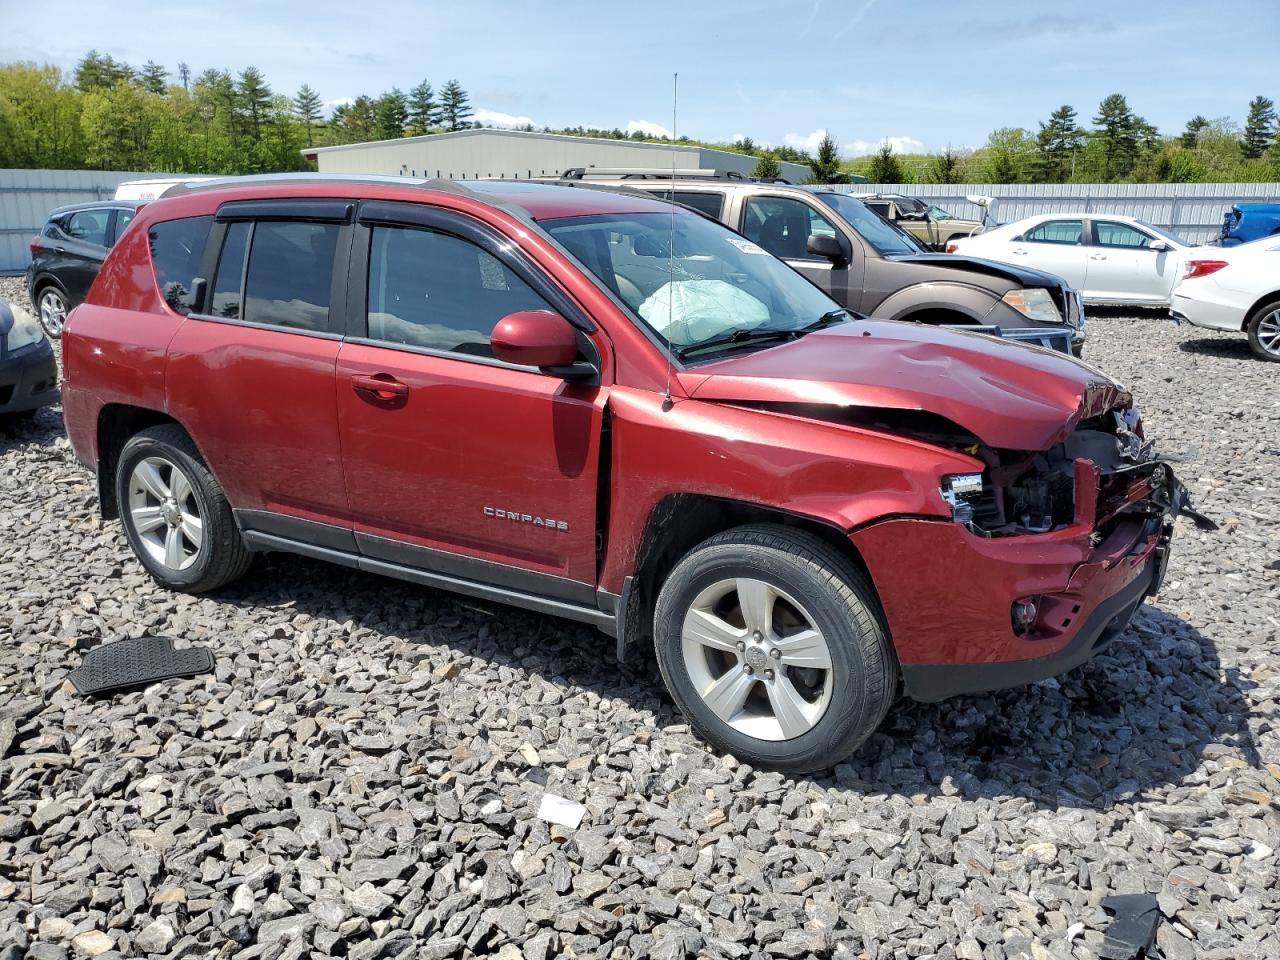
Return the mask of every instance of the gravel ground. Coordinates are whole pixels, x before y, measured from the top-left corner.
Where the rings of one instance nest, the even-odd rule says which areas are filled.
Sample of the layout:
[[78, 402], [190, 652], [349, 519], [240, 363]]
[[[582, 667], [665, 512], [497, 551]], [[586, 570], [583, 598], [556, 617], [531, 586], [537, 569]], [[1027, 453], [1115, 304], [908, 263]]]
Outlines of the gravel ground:
[[[156, 589], [129, 555], [118, 524], [98, 520], [93, 481], [74, 461], [54, 409], [0, 441], [0, 960], [76, 956], [442, 958], [658, 957], [1085, 958], [1101, 954], [1104, 895], [1138, 891], [1159, 895], [1159, 955], [1169, 959], [1279, 957], [1277, 863], [1280, 858], [1280, 506], [1275, 495], [1280, 439], [1275, 368], [1250, 359], [1244, 338], [1175, 328], [1159, 317], [1107, 316], [1092, 322], [1090, 358], [1134, 388], [1153, 434], [1221, 531], [1205, 535], [1181, 523], [1167, 588], [1109, 653], [1070, 675], [1017, 691], [898, 708], [856, 758], [827, 777], [790, 779], [711, 754], [678, 719], [648, 662], [621, 669], [610, 660], [611, 642], [588, 629], [285, 556], [262, 559], [242, 584], [198, 600]], [[87, 647], [150, 631], [211, 646], [217, 675], [93, 701], [75, 695], [65, 677]], [[536, 817], [545, 793], [585, 803], [586, 817], [575, 830]], [[19, 282], [1, 280], [0, 293], [21, 296]]]

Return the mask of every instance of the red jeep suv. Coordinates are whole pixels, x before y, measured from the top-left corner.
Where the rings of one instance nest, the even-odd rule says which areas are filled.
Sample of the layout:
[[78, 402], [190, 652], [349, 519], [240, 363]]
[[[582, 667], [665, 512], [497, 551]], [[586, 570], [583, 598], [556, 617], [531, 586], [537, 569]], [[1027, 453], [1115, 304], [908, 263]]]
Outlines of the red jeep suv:
[[1027, 683], [1080, 665], [1119, 631], [1161, 580], [1173, 521], [1187, 499], [1167, 465], [1153, 456], [1127, 391], [1097, 371], [1063, 355], [974, 334], [851, 317], [810, 282], [740, 235], [699, 214], [644, 196], [539, 184], [293, 175], [182, 186], [143, 208], [116, 245], [63, 335], [65, 424], [79, 459], [97, 472], [103, 515], [118, 518], [138, 559], [161, 585], [191, 592], [213, 590], [245, 574], [254, 551], [288, 551], [593, 624], [618, 644], [652, 643], [670, 694], [704, 738], [756, 765], [802, 772], [840, 762], [874, 731], [898, 693], [924, 700]]

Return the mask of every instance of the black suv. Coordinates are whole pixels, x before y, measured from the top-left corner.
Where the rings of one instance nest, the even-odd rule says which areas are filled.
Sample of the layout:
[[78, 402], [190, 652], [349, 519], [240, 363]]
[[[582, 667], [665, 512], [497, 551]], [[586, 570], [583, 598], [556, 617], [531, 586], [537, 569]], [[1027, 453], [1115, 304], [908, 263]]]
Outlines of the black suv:
[[41, 231], [31, 241], [32, 261], [27, 272], [28, 293], [44, 329], [50, 338], [60, 338], [66, 314], [83, 300], [107, 253], [135, 215], [139, 203], [127, 201], [101, 201], [61, 207], [53, 210]]

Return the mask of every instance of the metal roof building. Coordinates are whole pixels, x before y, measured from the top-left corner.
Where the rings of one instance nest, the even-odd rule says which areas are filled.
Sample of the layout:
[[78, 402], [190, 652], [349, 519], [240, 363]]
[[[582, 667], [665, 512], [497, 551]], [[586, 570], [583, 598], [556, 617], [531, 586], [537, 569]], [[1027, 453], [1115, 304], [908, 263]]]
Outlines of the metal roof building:
[[[749, 175], [757, 164], [755, 157], [688, 144], [667, 144], [483, 128], [364, 143], [306, 148], [302, 155], [317, 162], [319, 172], [441, 177], [450, 179], [551, 177], [573, 167], [624, 167], [643, 168], [670, 167], [674, 161], [679, 168], [723, 169]], [[781, 176], [797, 184], [808, 179], [811, 170], [804, 164], [781, 162]]]

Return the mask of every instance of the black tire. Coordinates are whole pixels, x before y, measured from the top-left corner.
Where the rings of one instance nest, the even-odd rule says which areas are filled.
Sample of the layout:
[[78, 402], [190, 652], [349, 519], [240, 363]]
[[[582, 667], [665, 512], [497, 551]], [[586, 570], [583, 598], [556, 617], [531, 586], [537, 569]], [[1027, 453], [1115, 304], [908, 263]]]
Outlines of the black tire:
[[[153, 578], [168, 589], [191, 593], [201, 593], [217, 589], [243, 576], [250, 566], [252, 555], [242, 540], [229, 504], [218, 482], [202, 459], [194, 443], [183, 429], [175, 425], [161, 425], [142, 430], [127, 441], [118, 457], [115, 481], [117, 502], [127, 538], [135, 554]], [[159, 458], [167, 461], [182, 472], [190, 486], [190, 495], [195, 501], [203, 529], [201, 541], [189, 566], [178, 570], [155, 559], [144, 545], [130, 509], [130, 479], [136, 466], [146, 458]]]
[[66, 315], [71, 309], [67, 295], [55, 283], [49, 282], [36, 290], [33, 305], [38, 321], [49, 339], [55, 341], [59, 340], [62, 334], [62, 326], [52, 324], [48, 321], [42, 308], [42, 302], [46, 296], [57, 298], [61, 305], [61, 314], [64, 324]]
[[1249, 345], [1253, 353], [1260, 359], [1273, 362], [1280, 361], [1280, 342], [1273, 341], [1272, 349], [1268, 350], [1262, 343], [1260, 339], [1260, 329], [1264, 321], [1274, 322], [1274, 317], [1280, 310], [1280, 300], [1274, 300], [1259, 307], [1249, 318], [1246, 325]]
[[[659, 593], [654, 616], [654, 634], [657, 660], [668, 689], [693, 728], [710, 743], [754, 766], [799, 774], [829, 768], [849, 757], [880, 725], [897, 693], [897, 666], [873, 587], [852, 562], [816, 536], [789, 527], [763, 524], [739, 527], [714, 536], [693, 549], [675, 566]], [[790, 739], [766, 740], [739, 732], [708, 706], [692, 681], [682, 647], [685, 617], [697, 597], [720, 581], [739, 577], [759, 579], [787, 593], [802, 605], [827, 642], [831, 666], [831, 694], [825, 711], [807, 732]]]

